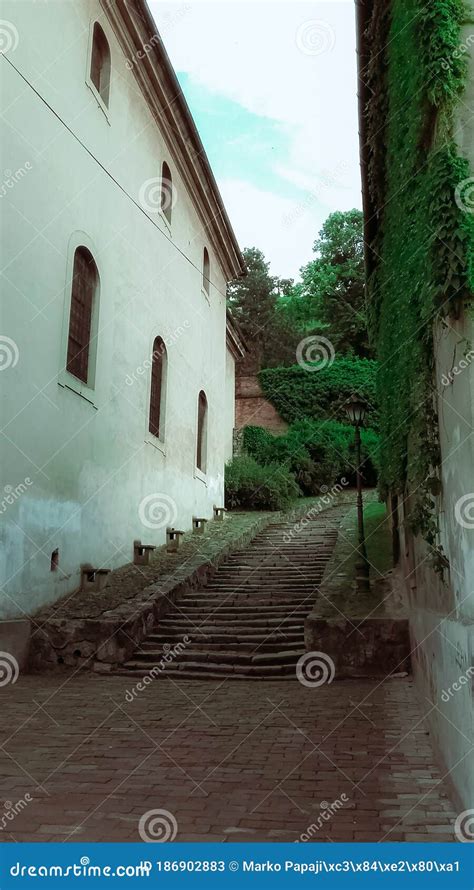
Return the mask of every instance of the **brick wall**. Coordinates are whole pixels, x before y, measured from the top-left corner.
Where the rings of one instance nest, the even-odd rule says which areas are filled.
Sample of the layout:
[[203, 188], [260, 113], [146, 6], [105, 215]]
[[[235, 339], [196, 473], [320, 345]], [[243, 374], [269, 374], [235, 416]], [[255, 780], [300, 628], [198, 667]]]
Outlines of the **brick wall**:
[[257, 377], [253, 376], [242, 376], [236, 378], [235, 428], [239, 430], [248, 425], [260, 426], [274, 433], [284, 433], [289, 426], [280, 416], [272, 404], [264, 398]]

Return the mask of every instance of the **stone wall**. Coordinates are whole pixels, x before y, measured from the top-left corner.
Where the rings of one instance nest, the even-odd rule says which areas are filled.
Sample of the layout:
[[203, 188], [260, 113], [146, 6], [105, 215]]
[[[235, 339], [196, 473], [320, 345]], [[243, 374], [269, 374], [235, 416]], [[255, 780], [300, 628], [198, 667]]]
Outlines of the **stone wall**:
[[274, 407], [263, 395], [257, 376], [238, 376], [236, 380], [236, 402], [235, 409], [236, 415], [235, 424], [237, 431], [247, 426], [260, 426], [276, 434], [282, 434], [288, 429], [288, 425], [280, 416]]

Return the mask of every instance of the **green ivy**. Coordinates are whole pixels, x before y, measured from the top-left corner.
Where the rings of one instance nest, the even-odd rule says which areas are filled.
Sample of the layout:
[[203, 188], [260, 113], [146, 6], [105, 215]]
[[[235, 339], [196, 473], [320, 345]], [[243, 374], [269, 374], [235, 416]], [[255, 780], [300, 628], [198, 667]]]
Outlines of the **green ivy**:
[[341, 421], [348, 420], [344, 406], [351, 395], [356, 391], [366, 399], [369, 405], [367, 423], [371, 427], [377, 426], [376, 395], [376, 375], [377, 363], [372, 360], [353, 357], [336, 358], [333, 363], [314, 371], [307, 370], [299, 365], [263, 370], [259, 373], [259, 381], [264, 395], [274, 406], [282, 418], [289, 423], [293, 423], [303, 418], [319, 419], [325, 417]]
[[370, 247], [373, 264], [368, 283], [371, 326], [380, 364], [377, 382], [381, 440], [380, 479], [383, 488], [402, 493], [408, 481], [413, 497], [412, 528], [423, 534], [431, 548], [438, 568], [446, 563], [437, 545], [437, 527], [434, 494], [440, 461], [435, 389], [433, 327], [436, 317], [447, 315], [473, 291], [474, 217], [460, 208], [454, 199], [457, 185], [470, 176], [469, 164], [461, 155], [455, 141], [455, 112], [464, 89], [466, 77], [466, 53], [459, 51], [465, 10], [462, 0], [376, 0], [368, 36], [372, 38], [368, 80], [370, 98], [367, 109], [369, 190], [376, 209], [377, 227]]

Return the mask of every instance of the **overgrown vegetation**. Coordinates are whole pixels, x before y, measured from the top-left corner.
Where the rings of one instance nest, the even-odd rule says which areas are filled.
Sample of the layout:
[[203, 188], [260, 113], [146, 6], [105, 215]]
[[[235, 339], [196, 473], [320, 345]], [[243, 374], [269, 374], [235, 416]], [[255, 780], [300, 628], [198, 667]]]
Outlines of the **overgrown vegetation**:
[[[355, 484], [355, 473], [354, 433], [352, 427], [335, 421], [314, 421], [306, 419], [294, 423], [289, 429], [286, 435], [276, 437], [260, 427], [247, 427], [244, 431], [244, 447], [262, 466], [274, 461], [292, 473], [303, 495], [314, 495], [331, 487], [342, 480], [344, 485]], [[373, 430], [362, 430], [362, 450], [363, 470], [366, 484], [373, 486], [376, 482], [376, 469], [378, 458], [378, 438]]]
[[380, 470], [382, 487], [402, 493], [407, 483], [414, 494], [412, 521], [414, 532], [421, 532], [432, 549], [438, 570], [446, 560], [438, 545], [434, 495], [440, 461], [434, 380], [433, 324], [435, 320], [457, 310], [457, 305], [473, 291], [474, 217], [464, 211], [455, 199], [456, 187], [470, 176], [468, 164], [460, 155], [455, 140], [455, 110], [463, 93], [466, 76], [466, 54], [459, 50], [465, 8], [461, 0], [390, 0], [375, 2], [368, 40], [372, 61], [367, 72], [371, 97], [368, 108], [369, 142], [369, 189], [377, 214], [377, 229], [372, 245], [373, 269], [369, 282], [371, 326], [379, 360], [378, 397], [382, 443]]
[[274, 405], [281, 417], [289, 423], [305, 418], [320, 419], [325, 416], [347, 423], [347, 415], [344, 406], [352, 393], [356, 392], [366, 400], [368, 406], [367, 425], [375, 428], [378, 423], [376, 406], [376, 385], [377, 363], [371, 360], [358, 358], [353, 356], [345, 357], [335, 358], [333, 363], [312, 372], [298, 365], [262, 370], [259, 375], [259, 381], [265, 396]]
[[227, 508], [237, 508], [269, 510], [277, 510], [286, 509], [301, 493], [293, 475], [283, 466], [273, 461], [264, 466], [248, 455], [244, 455], [234, 458], [226, 467], [225, 486], [226, 504]]
[[[354, 483], [354, 430], [348, 423], [344, 405], [355, 391], [365, 399], [368, 406], [367, 424], [377, 428], [376, 391], [376, 362], [370, 358], [365, 307], [362, 214], [357, 210], [330, 214], [314, 244], [315, 258], [301, 270], [301, 280], [298, 284], [271, 276], [263, 254], [255, 248], [244, 250], [248, 271], [247, 277], [229, 287], [229, 305], [242, 327], [250, 349], [245, 373], [257, 373], [263, 393], [290, 427], [287, 435], [275, 437], [261, 428], [250, 427], [245, 430], [243, 445], [247, 453], [256, 459], [261, 472], [258, 494], [252, 497], [250, 484], [257, 484], [255, 464], [236, 461], [225, 471], [228, 503], [251, 505], [264, 498], [266, 504], [278, 498], [269, 489], [270, 467], [291, 475], [301, 493], [308, 495], [318, 494], [322, 486], [330, 488], [343, 476], [349, 485]], [[326, 360], [311, 368], [311, 360], [296, 365], [298, 343], [312, 337], [323, 337], [331, 343]], [[372, 428], [363, 433], [364, 472], [367, 484], [376, 484], [377, 436]]]

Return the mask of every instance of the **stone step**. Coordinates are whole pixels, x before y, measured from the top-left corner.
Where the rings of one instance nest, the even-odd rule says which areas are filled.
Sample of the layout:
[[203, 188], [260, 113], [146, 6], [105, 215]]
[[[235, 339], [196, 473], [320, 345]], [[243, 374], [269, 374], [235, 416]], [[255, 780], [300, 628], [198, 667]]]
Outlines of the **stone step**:
[[[257, 647], [259, 652], [274, 652], [276, 647], [281, 652], [294, 650], [296, 645], [304, 645], [304, 634], [293, 638], [280, 635], [275, 641], [275, 634], [271, 638], [272, 642], [259, 642], [254, 639], [245, 643], [232, 641], [232, 652], [253, 652]], [[152, 652], [159, 661], [164, 655], [169, 653], [169, 647], [174, 641], [167, 638], [152, 641], [148, 637], [136, 651], [136, 655]], [[225, 643], [213, 642], [211, 638], [205, 642], [200, 642], [200, 638], [191, 636], [193, 651], [229, 652], [229, 643], [226, 639]]]
[[[247, 605], [231, 606], [226, 604], [225, 597], [221, 603], [219, 597], [214, 597], [213, 602], [219, 609], [222, 614], [227, 614], [232, 617], [237, 614], [247, 616], [254, 614], [258, 617], [265, 616], [270, 612], [276, 615], [281, 614], [286, 614], [288, 609], [287, 605], [278, 605], [261, 607], [260, 603]], [[186, 606], [185, 615], [200, 615], [204, 616], [206, 614], [200, 606]], [[298, 605], [294, 604], [292, 608], [296, 611], [300, 611], [305, 614], [311, 607], [312, 603], [310, 601]], [[179, 605], [175, 605], [166, 615], [166, 617], [173, 615], [176, 607], [176, 612], [182, 614], [184, 610]]]
[[242, 606], [240, 610], [236, 605], [232, 608], [216, 603], [213, 608], [204, 610], [194, 607], [184, 609], [177, 609], [167, 613], [166, 618], [174, 621], [185, 617], [194, 622], [206, 621], [217, 617], [221, 621], [233, 622], [242, 619], [259, 621], [263, 618], [275, 620], [286, 617], [291, 610], [292, 617], [305, 618], [311, 610], [311, 600], [306, 605], [296, 606], [271, 607], [264, 609], [257, 609], [253, 606]]
[[[227, 616], [221, 616], [217, 608], [212, 616], [207, 622], [203, 619], [199, 621], [199, 627], [203, 627], [215, 626], [220, 627], [224, 625], [229, 627], [256, 628], [271, 626], [274, 627], [298, 624], [298, 617], [290, 613], [283, 616], [271, 617], [266, 617], [262, 616], [257, 618], [239, 616], [236, 620], [230, 622]], [[171, 616], [160, 620], [156, 627], [163, 631], [167, 628], [174, 628], [179, 629], [180, 627], [189, 628], [190, 624], [188, 616], [184, 615], [179, 617], [175, 616]], [[299, 623], [302, 624], [302, 619], [299, 615]]]
[[[236, 633], [229, 630], [225, 633], [220, 632], [208, 633], [194, 633], [192, 628], [188, 629], [188, 635], [194, 641], [198, 641], [202, 643], [209, 641], [215, 643], [225, 643], [228, 648], [230, 641], [233, 645], [236, 643], [255, 643], [256, 645], [267, 642], [271, 639], [276, 647], [281, 642], [299, 642], [304, 640], [304, 632], [302, 626], [298, 631], [285, 631], [285, 634], [275, 632], [271, 633]], [[174, 637], [172, 633], [166, 635], [165, 642], [169, 644], [183, 642], [183, 634], [180, 630]], [[147, 640], [154, 640], [150, 635]]]
[[[220, 682], [224, 679], [247, 681], [251, 680], [256, 681], [281, 681], [285, 677], [285, 673], [275, 672], [268, 674], [262, 674], [259, 668], [249, 669], [244, 669], [240, 674], [229, 670], [228, 668], [222, 672], [216, 672], [210, 669], [202, 670], [194, 670], [187, 668], [180, 670], [171, 670], [160, 672], [160, 682], [166, 681], [166, 679], [180, 681], [184, 679], [200, 681], [210, 681], [214, 680]], [[149, 671], [141, 667], [133, 669], [129, 669], [123, 667], [116, 669], [116, 673], [139, 679], [148, 675]], [[295, 675], [294, 668], [287, 672], [289, 680]]]
[[[287, 596], [262, 602], [256, 597], [249, 597], [241, 600], [237, 600], [232, 596], [219, 599], [217, 598], [209, 599], [204, 602], [193, 602], [193, 606], [200, 609], [203, 613], [206, 609], [213, 611], [219, 609], [224, 603], [228, 606], [239, 610], [242, 605], [253, 608], [257, 605], [262, 613], [272, 610], [275, 606], [285, 606], [288, 611], [292, 611], [295, 606], [302, 606], [309, 607], [309, 611], [316, 597], [313, 591], [305, 597], [298, 596], [296, 597]], [[182, 616], [186, 616], [187, 610], [191, 604], [178, 603], [179, 611]]]
[[[304, 652], [304, 648], [297, 649], [293, 649], [274, 652], [256, 653], [249, 652], [245, 653], [230, 649], [225, 652], [219, 652], [203, 650], [188, 649], [182, 652], [163, 666], [163, 670], [189, 662], [196, 664], [208, 664], [212, 666], [220, 664], [259, 664], [264, 665], [295, 664]], [[140, 662], [148, 664], [159, 664], [163, 656], [162, 653], [149, 651], [145, 652], [137, 651], [134, 656], [133, 663]]]
[[[304, 652], [304, 621], [310, 611], [337, 538], [337, 514], [333, 511], [332, 516], [310, 521], [301, 531], [294, 522], [276, 522], [259, 534], [245, 549], [230, 555], [203, 587], [189, 591], [178, 599], [158, 622], [120, 672], [132, 677], [146, 676], [157, 665], [159, 678], [196, 679], [280, 679], [285, 676], [290, 680], [296, 677], [295, 665]], [[164, 655], [171, 657], [161, 668]], [[180, 644], [175, 655], [172, 650]], [[182, 644], [186, 636], [189, 643]]]
[[188, 624], [168, 626], [160, 628], [163, 634], [167, 635], [171, 632], [177, 633], [181, 638], [185, 635], [191, 636], [196, 638], [219, 636], [223, 636], [229, 639], [245, 636], [247, 637], [255, 635], [266, 636], [272, 635], [277, 631], [287, 635], [290, 634], [300, 634], [304, 628], [303, 622], [298, 624], [250, 625], [238, 625], [214, 624], [190, 626]]
[[[253, 676], [263, 678], [271, 676], [281, 677], [285, 676], [295, 676], [295, 669], [294, 664], [263, 665], [261, 664], [235, 665], [212, 662], [195, 662], [189, 661], [180, 666], [174, 663], [160, 672], [159, 677], [167, 676], [184, 677], [186, 673], [191, 672], [200, 679], [208, 675], [208, 673], [216, 675], [221, 679], [227, 676], [232, 678], [236, 676]], [[144, 676], [148, 674], [151, 667], [136, 660], [125, 663], [122, 670], [131, 673], [142, 672], [138, 675]]]

